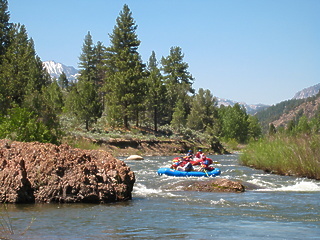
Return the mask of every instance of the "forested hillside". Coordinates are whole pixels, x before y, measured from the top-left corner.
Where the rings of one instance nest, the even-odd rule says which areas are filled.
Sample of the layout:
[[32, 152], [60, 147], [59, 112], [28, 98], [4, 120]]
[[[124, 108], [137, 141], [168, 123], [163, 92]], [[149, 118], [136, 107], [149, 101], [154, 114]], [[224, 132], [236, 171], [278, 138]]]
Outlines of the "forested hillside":
[[232, 106], [218, 108], [216, 99], [212, 94], [210, 90], [201, 88], [196, 92], [193, 87], [194, 78], [188, 69], [189, 65], [184, 60], [184, 55], [181, 48], [177, 46], [170, 47], [169, 56], [163, 56], [158, 60], [155, 52], [150, 53], [149, 61], [144, 63], [138, 51], [141, 42], [136, 34], [137, 26], [128, 5], [123, 6], [110, 37], [110, 46], [104, 46], [101, 41], [94, 42], [90, 32], [85, 36], [79, 60], [79, 74], [77, 82], [69, 82], [64, 72], [57, 78], [51, 79], [43, 66], [39, 56], [35, 52], [33, 40], [28, 37], [26, 27], [21, 24], [11, 23], [8, 8], [8, 1], [0, 0], [0, 103], [1, 107], [0, 120], [0, 137], [23, 141], [35, 141], [59, 143], [64, 135], [89, 134], [93, 133], [102, 137], [115, 132], [125, 133], [136, 132], [140, 129], [146, 129], [155, 136], [173, 137], [191, 139], [195, 141], [210, 143], [215, 142], [219, 139], [232, 139], [239, 142], [245, 142], [261, 135], [261, 130], [256, 118], [247, 114], [245, 109], [238, 104]]
[[257, 113], [256, 116], [261, 124], [264, 131], [267, 132], [269, 128], [270, 124], [279, 129], [286, 128], [290, 125], [289, 128], [293, 126], [298, 124], [301, 117], [305, 117], [310, 120], [315, 117], [319, 114], [320, 94], [318, 93], [317, 95], [303, 99], [293, 99], [281, 102], [266, 109]]

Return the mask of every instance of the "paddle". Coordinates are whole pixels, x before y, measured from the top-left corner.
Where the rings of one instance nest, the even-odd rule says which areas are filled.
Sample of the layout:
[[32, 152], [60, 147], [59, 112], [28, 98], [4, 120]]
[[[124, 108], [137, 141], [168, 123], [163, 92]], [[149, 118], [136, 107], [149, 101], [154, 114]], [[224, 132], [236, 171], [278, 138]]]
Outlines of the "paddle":
[[[206, 169], [205, 168], [205, 164], [203, 168], [202, 166], [202, 168], [205, 173], [208, 178], [209, 176], [209, 175]], [[201, 168], [200, 167], [200, 169], [201, 169]]]
[[208, 178], [209, 176], [206, 169], [205, 168], [203, 169], [207, 176]]

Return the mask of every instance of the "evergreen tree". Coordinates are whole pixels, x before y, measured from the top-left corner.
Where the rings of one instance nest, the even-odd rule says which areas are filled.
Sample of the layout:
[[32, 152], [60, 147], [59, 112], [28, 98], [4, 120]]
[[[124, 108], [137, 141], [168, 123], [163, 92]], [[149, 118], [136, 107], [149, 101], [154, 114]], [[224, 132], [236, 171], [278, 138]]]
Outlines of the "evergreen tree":
[[66, 101], [66, 111], [76, 116], [79, 121], [84, 121], [85, 125], [85, 129], [88, 131], [92, 123], [94, 123], [97, 119], [97, 118], [101, 117], [102, 111], [101, 99], [98, 94], [97, 75], [97, 69], [96, 65], [97, 61], [95, 49], [90, 32], [85, 36], [85, 37], [81, 55], [80, 54], [79, 61], [80, 75], [77, 83], [70, 93], [68, 95]]
[[106, 68], [105, 64], [107, 56], [106, 53], [106, 47], [101, 43], [103, 42], [98, 41], [94, 49], [95, 53], [96, 69], [96, 84], [100, 90], [101, 86], [102, 88], [106, 75]]
[[55, 113], [50, 110], [50, 118], [45, 106], [44, 96], [42, 91], [48, 86], [50, 77], [44, 68], [41, 60], [36, 54], [33, 40], [28, 38], [27, 32], [25, 26], [20, 24], [13, 24], [9, 23], [9, 14], [7, 11], [7, 1], [0, 1], [0, 98], [0, 110], [2, 114], [8, 114], [3, 120], [1, 126], [1, 130], [6, 135], [10, 135], [13, 139], [27, 141], [37, 141], [57, 143], [58, 137], [57, 128], [54, 128], [52, 119], [57, 120]]
[[32, 39], [28, 39], [27, 33], [24, 25], [15, 24], [9, 33], [12, 40], [3, 58], [3, 61], [1, 67], [1, 83], [3, 87], [1, 90], [2, 95], [4, 95], [6, 100], [2, 110], [8, 109], [14, 102], [20, 106], [21, 106], [28, 95], [33, 96], [35, 91], [41, 92], [42, 87], [49, 85], [49, 75], [45, 70], [40, 59], [36, 54], [33, 41]]
[[0, 65], [2, 62], [2, 57], [5, 53], [8, 46], [10, 42], [9, 33], [11, 27], [11, 23], [9, 23], [10, 17], [10, 15], [8, 9], [8, 4], [7, 0], [0, 0]]
[[81, 80], [76, 85], [70, 92], [67, 97], [66, 102], [66, 112], [70, 113], [76, 117], [78, 121], [83, 121], [85, 124], [85, 128], [88, 132], [92, 123], [94, 123], [97, 119], [97, 118], [101, 117], [101, 104], [99, 100], [96, 88], [93, 83], [89, 81]]
[[52, 112], [57, 113], [55, 114], [60, 114], [64, 105], [63, 96], [61, 89], [58, 84], [57, 81], [53, 81], [51, 84], [46, 87], [43, 91], [44, 99], [48, 106], [49, 106], [52, 108]]
[[[107, 103], [107, 115], [110, 122], [112, 120], [109, 113], [114, 112], [115, 108], [120, 109], [122, 115], [123, 127], [129, 128], [129, 119], [136, 119], [136, 126], [138, 123], [138, 116], [144, 102], [144, 98], [146, 94], [144, 71], [145, 67], [137, 50], [140, 44], [136, 33], [137, 25], [136, 25], [129, 7], [125, 4], [122, 10], [116, 20], [116, 25], [113, 30], [113, 33], [109, 35], [111, 44], [107, 49], [107, 59], [106, 63], [107, 69], [107, 75], [105, 83], [105, 88]], [[119, 121], [114, 119], [117, 123]]]
[[98, 95], [102, 105], [102, 110], [106, 109], [105, 108], [105, 93], [103, 89], [104, 81], [106, 77], [106, 61], [107, 57], [106, 48], [102, 43], [103, 42], [98, 41], [94, 49], [95, 50], [96, 70], [96, 78], [95, 76], [96, 81], [95, 85], [97, 86]]
[[68, 78], [67, 77], [65, 73], [63, 72], [62, 72], [59, 77], [58, 80], [58, 85], [59, 85], [61, 89], [66, 90], [68, 90], [69, 84]]
[[212, 129], [215, 124], [216, 126], [217, 122], [217, 111], [216, 104], [217, 106], [216, 100], [208, 89], [206, 90], [200, 88], [198, 92], [193, 98], [193, 100], [191, 106], [191, 111], [187, 119], [187, 126], [192, 129], [197, 130], [203, 131], [207, 129], [208, 127]]
[[182, 129], [186, 124], [186, 113], [184, 110], [183, 103], [181, 99], [179, 99], [177, 103], [175, 108], [174, 109], [173, 115], [171, 123], [171, 125], [176, 132], [180, 133]]
[[163, 78], [158, 67], [156, 56], [154, 51], [152, 51], [152, 53], [149, 59], [148, 66], [149, 75], [147, 79], [147, 87], [148, 91], [146, 99], [146, 103], [149, 108], [151, 109], [154, 128], [155, 131], [158, 131], [158, 122], [161, 121], [161, 116], [163, 112], [165, 101], [165, 94], [166, 90], [163, 82]]
[[194, 80], [192, 76], [188, 71], [188, 67], [189, 67], [187, 63], [183, 61], [184, 56], [180, 47], [172, 47], [170, 50], [170, 54], [166, 57], [162, 57], [161, 61], [162, 67], [162, 71], [164, 72], [165, 82], [167, 90], [167, 102], [168, 100], [167, 108], [168, 118], [170, 122], [172, 117], [173, 112], [173, 108], [175, 107], [178, 100], [184, 101], [184, 111], [188, 112], [188, 107], [189, 100], [188, 93], [194, 94], [194, 90], [192, 86]]
[[80, 70], [79, 72], [80, 76], [78, 78], [80, 82], [82, 80], [91, 82], [95, 84], [96, 82], [96, 65], [95, 50], [91, 34], [89, 31], [85, 37], [84, 42], [82, 48], [82, 52], [79, 58], [79, 65], [78, 65]]

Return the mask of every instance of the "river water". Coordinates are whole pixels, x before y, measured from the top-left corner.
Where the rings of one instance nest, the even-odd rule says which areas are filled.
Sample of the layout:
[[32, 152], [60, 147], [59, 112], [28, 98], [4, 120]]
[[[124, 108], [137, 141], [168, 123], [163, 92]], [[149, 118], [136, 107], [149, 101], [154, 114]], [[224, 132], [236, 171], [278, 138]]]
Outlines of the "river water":
[[[13, 234], [7, 235], [7, 239], [53, 239], [154, 239], [158, 238], [165, 239], [320, 239], [320, 182], [314, 180], [268, 174], [238, 164], [238, 155], [225, 155], [221, 156], [208, 156], [219, 162], [218, 166], [222, 172], [221, 177], [236, 180], [241, 180], [258, 185], [258, 189], [247, 191], [243, 193], [221, 193], [187, 192], [175, 190], [169, 187], [187, 179], [156, 175], [157, 168], [171, 165], [172, 157], [147, 157], [142, 161], [125, 161], [137, 175], [133, 193], [133, 200], [123, 203], [106, 204], [102, 205], [90, 204], [46, 204], [24, 205], [6, 205], [7, 210], [2, 210], [2, 223], [10, 221]], [[206, 181], [207, 178], [191, 178], [187, 181]], [[4, 233], [0, 231], [3, 240]]]

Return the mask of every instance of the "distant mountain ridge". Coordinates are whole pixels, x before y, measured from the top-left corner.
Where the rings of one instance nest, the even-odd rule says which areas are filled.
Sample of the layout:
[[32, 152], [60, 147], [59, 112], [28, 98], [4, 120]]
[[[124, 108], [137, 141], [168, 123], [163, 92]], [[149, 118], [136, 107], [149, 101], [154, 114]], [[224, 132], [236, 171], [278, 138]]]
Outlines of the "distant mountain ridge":
[[293, 99], [303, 99], [314, 96], [319, 92], [320, 88], [320, 83], [318, 84], [317, 84], [313, 86], [306, 88], [298, 92], [294, 95]]
[[320, 84], [316, 84], [316, 85], [306, 88], [296, 93], [293, 98], [289, 100], [283, 101], [264, 110], [257, 113], [256, 115], [264, 130], [267, 131], [269, 126], [271, 123], [276, 127], [285, 127], [291, 121], [297, 122], [301, 116], [305, 116], [310, 119], [315, 116], [315, 114], [319, 113], [320, 105], [320, 93], [319, 95]]
[[62, 73], [63, 72], [65, 73], [67, 78], [70, 82], [74, 82], [77, 81], [77, 77], [79, 76], [78, 70], [71, 66], [67, 66], [61, 63], [58, 63], [54, 61], [45, 61], [44, 60], [43, 65], [46, 69], [52, 78], [54, 78], [58, 79], [59, 77]]
[[247, 104], [243, 102], [239, 102], [222, 98], [217, 98], [219, 108], [221, 105], [228, 106], [233, 106], [237, 103], [241, 105], [242, 106], [244, 106], [248, 114], [249, 114], [253, 115], [259, 111], [263, 111], [262, 110], [267, 108], [271, 105], [259, 104]]

